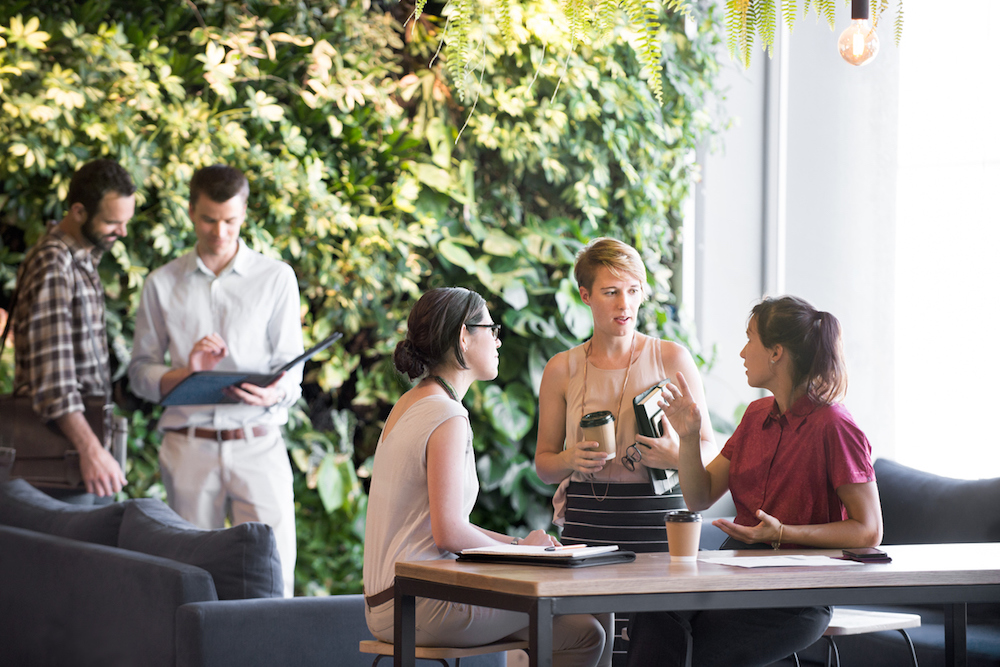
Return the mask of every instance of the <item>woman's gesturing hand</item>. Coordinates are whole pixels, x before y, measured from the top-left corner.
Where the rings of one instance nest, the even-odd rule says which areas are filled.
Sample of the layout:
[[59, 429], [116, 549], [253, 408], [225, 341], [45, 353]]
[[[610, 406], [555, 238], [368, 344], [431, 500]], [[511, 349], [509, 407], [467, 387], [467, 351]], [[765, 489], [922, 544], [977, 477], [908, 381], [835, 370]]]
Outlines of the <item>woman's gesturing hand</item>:
[[694, 435], [699, 436], [702, 422], [701, 412], [682, 373], [678, 371], [676, 375], [676, 384], [667, 384], [663, 391], [663, 399], [658, 403], [673, 428], [681, 439]]
[[773, 543], [778, 540], [781, 533], [781, 521], [761, 510], [757, 510], [756, 515], [760, 522], [755, 526], [743, 526], [726, 519], [720, 519], [713, 522], [713, 524], [735, 539], [748, 544], [759, 543]]

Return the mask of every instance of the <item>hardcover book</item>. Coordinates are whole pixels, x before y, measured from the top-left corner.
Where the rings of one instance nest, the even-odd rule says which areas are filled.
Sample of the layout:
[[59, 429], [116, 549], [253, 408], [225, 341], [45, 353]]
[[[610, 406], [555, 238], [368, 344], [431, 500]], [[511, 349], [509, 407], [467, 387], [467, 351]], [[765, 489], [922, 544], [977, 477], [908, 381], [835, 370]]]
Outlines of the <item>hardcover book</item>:
[[[663, 411], [658, 404], [661, 398], [661, 392], [670, 382], [669, 378], [664, 378], [634, 398], [633, 405], [637, 426], [638, 433], [650, 437], [661, 437], [663, 433], [661, 428]], [[678, 482], [678, 475], [675, 469], [661, 469], [647, 467], [651, 484], [658, 496], [672, 491]]]

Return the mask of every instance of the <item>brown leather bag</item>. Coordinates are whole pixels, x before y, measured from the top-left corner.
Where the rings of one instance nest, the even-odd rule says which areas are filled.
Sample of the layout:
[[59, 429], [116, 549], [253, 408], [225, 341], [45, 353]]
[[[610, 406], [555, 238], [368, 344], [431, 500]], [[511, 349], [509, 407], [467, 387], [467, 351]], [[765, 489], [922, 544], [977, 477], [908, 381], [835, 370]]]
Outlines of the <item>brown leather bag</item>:
[[[33, 410], [30, 396], [0, 395], [0, 446], [12, 448], [15, 453], [10, 472], [10, 478], [23, 478], [33, 485], [40, 486], [75, 489], [83, 487], [80, 469], [78, 452], [54, 421], [43, 421]], [[112, 443], [110, 423], [112, 406], [108, 406], [107, 419], [104, 396], [85, 396], [84, 401], [84, 415], [98, 439], [109, 449]]]

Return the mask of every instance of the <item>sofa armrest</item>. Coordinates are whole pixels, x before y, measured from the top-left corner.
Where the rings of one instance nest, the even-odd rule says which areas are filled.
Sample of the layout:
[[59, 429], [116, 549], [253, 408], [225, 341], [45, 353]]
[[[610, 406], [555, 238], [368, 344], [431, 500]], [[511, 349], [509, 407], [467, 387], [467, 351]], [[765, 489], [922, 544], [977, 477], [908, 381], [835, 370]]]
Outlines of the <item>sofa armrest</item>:
[[301, 667], [337, 665], [341, 667], [370, 667], [372, 657], [359, 653], [359, 641], [372, 638], [366, 624], [363, 595], [338, 595], [325, 597], [273, 598], [191, 603], [177, 609], [177, 667], [271, 667], [275, 665], [294, 665]]
[[0, 663], [9, 664], [122, 665], [127, 664], [174, 667], [174, 620], [178, 606], [190, 602], [217, 598], [211, 576], [203, 569], [117, 548], [78, 541], [9, 526], [0, 526], [0, 625], [4, 639], [0, 644]]

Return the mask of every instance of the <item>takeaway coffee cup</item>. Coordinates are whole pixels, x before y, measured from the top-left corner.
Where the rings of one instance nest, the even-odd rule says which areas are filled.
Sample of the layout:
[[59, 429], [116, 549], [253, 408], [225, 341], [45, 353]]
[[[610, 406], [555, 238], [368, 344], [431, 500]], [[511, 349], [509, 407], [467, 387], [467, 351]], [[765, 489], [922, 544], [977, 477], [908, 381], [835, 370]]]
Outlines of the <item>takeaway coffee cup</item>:
[[669, 552], [672, 561], [692, 561], [696, 560], [699, 548], [702, 517], [699, 513], [686, 510], [674, 510], [666, 513], [665, 518]]
[[584, 415], [580, 423], [584, 441], [595, 441], [599, 443], [598, 451], [614, 456], [616, 452], [615, 427], [613, 414], [609, 411], [599, 411]]

